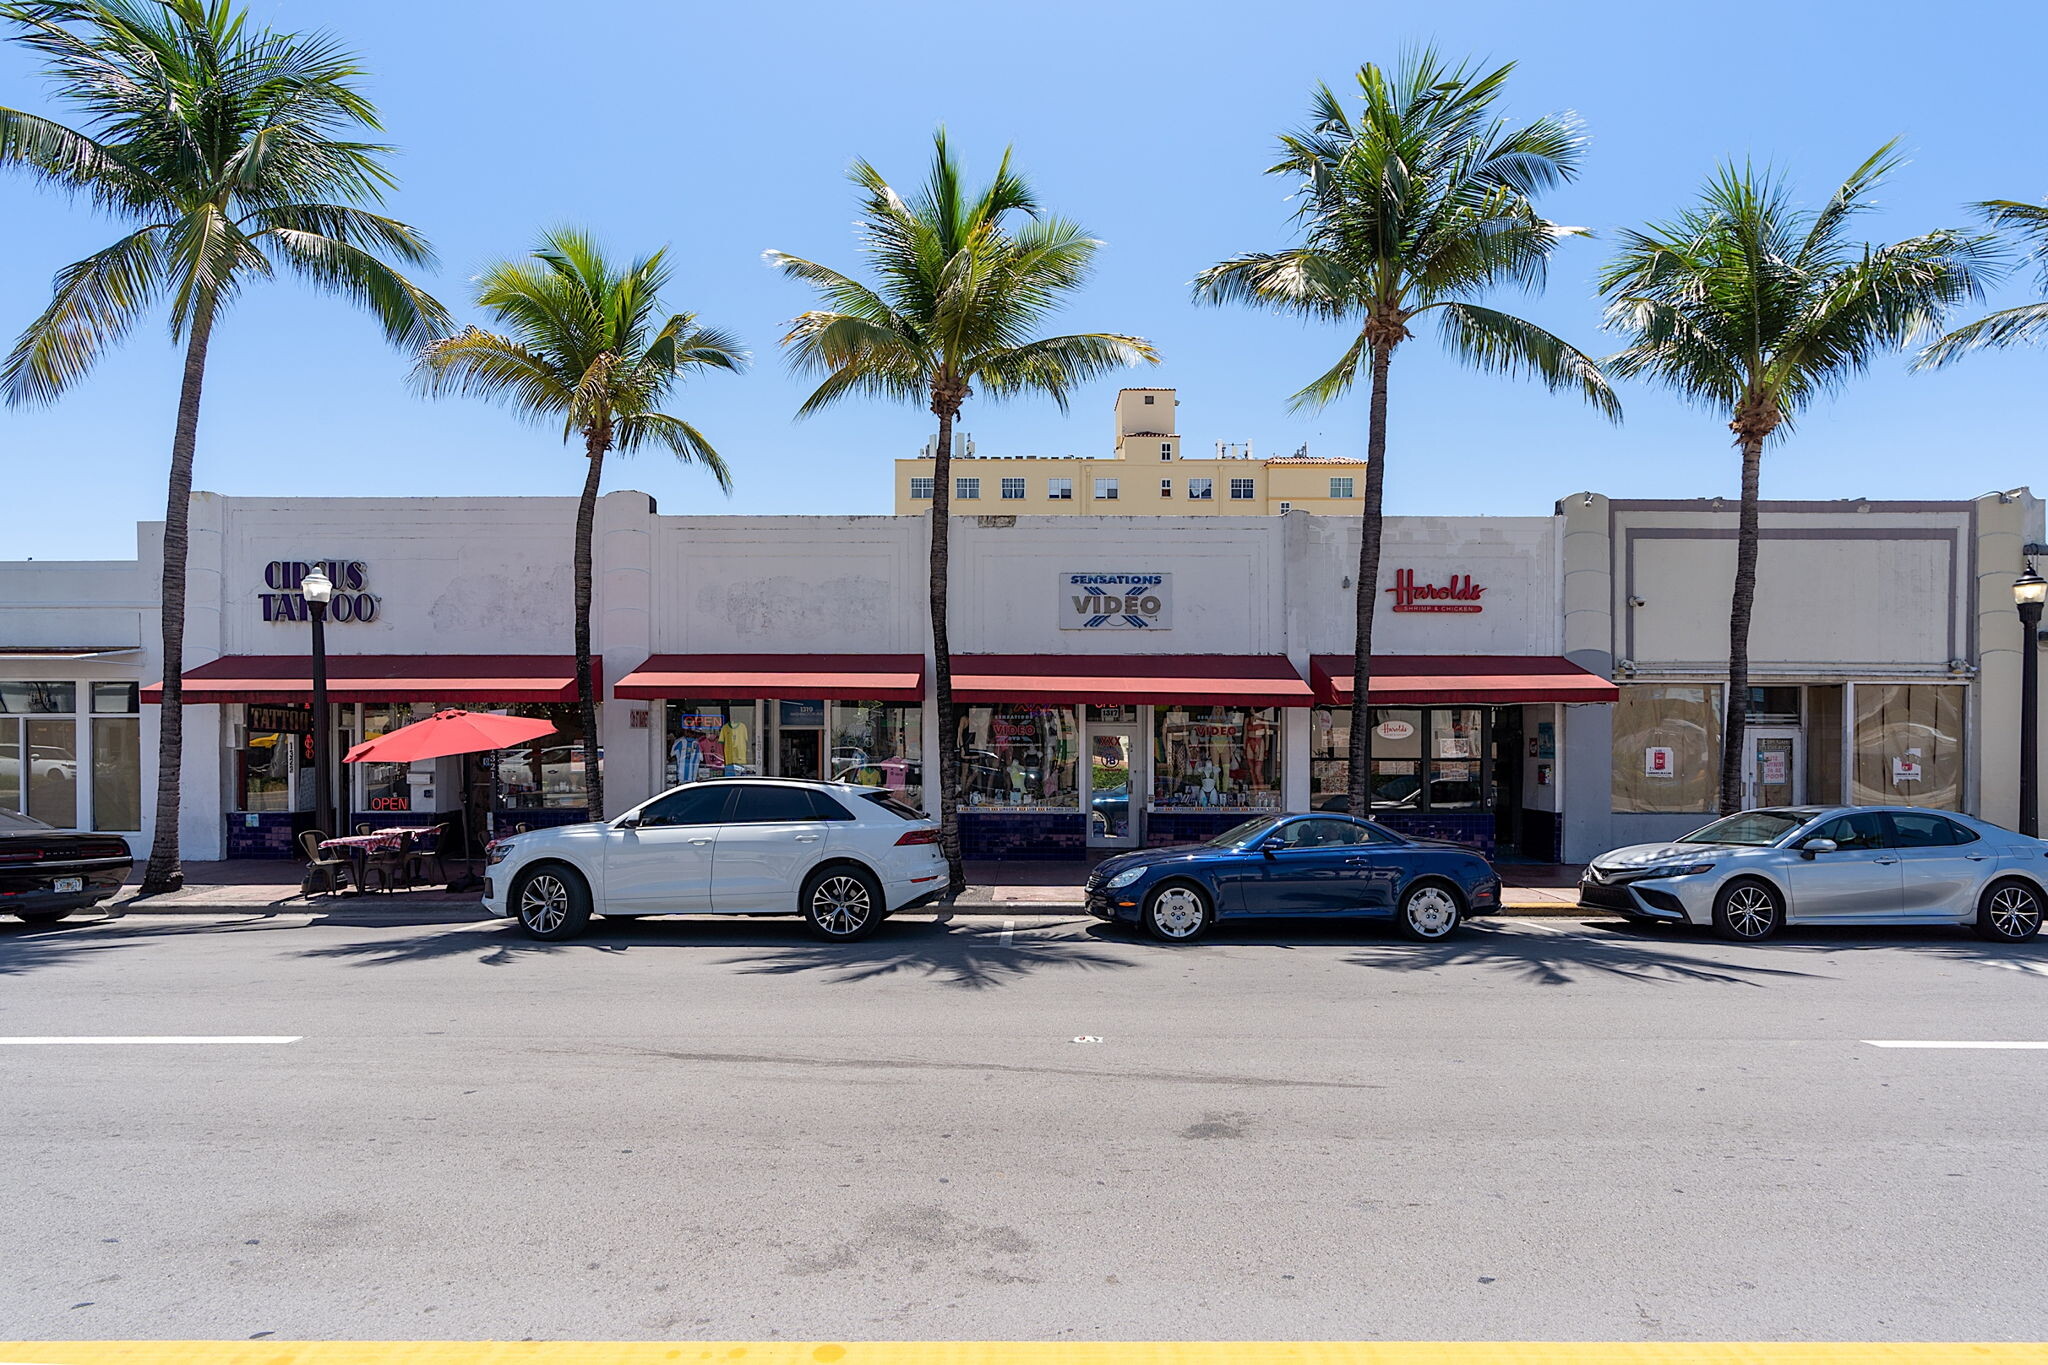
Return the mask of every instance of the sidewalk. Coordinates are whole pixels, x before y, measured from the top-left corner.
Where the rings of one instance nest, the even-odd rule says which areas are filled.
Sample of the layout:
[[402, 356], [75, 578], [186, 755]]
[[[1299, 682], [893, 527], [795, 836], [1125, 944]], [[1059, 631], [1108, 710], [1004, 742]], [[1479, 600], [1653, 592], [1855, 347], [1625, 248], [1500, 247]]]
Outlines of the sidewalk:
[[[135, 881], [99, 908], [110, 913], [354, 913], [435, 912], [455, 918], [482, 917], [479, 892], [450, 893], [436, 886], [393, 892], [300, 895], [301, 865], [286, 861], [227, 861], [185, 863], [186, 885], [177, 893], [139, 899]], [[958, 914], [1077, 913], [1083, 908], [1082, 888], [1092, 861], [1067, 862], [969, 862], [965, 868], [969, 886], [951, 906]], [[1503, 879], [1503, 909], [1524, 914], [1575, 914], [1578, 866], [1510, 863], [1497, 867]]]

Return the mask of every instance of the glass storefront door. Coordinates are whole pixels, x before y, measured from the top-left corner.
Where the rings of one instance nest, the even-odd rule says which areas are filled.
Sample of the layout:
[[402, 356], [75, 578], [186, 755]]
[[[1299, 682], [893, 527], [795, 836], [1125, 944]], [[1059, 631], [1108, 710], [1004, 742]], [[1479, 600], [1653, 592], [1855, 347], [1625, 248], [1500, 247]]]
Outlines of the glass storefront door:
[[1087, 751], [1089, 758], [1089, 800], [1088, 843], [1091, 848], [1121, 849], [1137, 847], [1137, 832], [1133, 795], [1133, 766], [1137, 753], [1139, 733], [1135, 725], [1110, 726], [1090, 723], [1087, 736]]
[[1749, 808], [1799, 804], [1801, 799], [1800, 780], [1802, 772], [1801, 733], [1797, 727], [1751, 727], [1747, 728], [1743, 759], [1744, 805]]

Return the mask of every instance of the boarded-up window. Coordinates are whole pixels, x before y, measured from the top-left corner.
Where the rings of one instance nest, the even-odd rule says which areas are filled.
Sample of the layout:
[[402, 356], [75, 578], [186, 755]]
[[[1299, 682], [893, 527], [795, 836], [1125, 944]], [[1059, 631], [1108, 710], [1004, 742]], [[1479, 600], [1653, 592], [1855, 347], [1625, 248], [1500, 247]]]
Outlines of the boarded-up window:
[[1946, 685], [1900, 684], [1859, 684], [1854, 687], [1855, 747], [1851, 802], [1855, 804], [1896, 804], [1960, 810], [1963, 768], [1963, 687]]
[[1612, 809], [1617, 813], [1702, 813], [1716, 810], [1721, 736], [1722, 687], [1717, 683], [1629, 684], [1621, 686], [1614, 713], [1612, 749]]

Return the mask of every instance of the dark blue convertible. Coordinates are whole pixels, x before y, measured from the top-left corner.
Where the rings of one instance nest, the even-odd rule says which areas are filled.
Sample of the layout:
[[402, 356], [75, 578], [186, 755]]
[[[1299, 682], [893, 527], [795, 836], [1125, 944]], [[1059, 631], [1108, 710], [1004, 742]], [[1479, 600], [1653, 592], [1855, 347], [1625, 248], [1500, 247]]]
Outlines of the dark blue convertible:
[[1339, 814], [1263, 816], [1245, 822], [1203, 844], [1134, 852], [1107, 858], [1093, 870], [1086, 884], [1087, 910], [1099, 919], [1140, 923], [1157, 940], [1182, 943], [1202, 937], [1218, 919], [1263, 916], [1356, 915], [1390, 918], [1405, 936], [1420, 941], [1440, 941], [1455, 933], [1466, 916], [1498, 909], [1501, 882], [1484, 856], [1453, 844], [1405, 837], [1371, 822]]

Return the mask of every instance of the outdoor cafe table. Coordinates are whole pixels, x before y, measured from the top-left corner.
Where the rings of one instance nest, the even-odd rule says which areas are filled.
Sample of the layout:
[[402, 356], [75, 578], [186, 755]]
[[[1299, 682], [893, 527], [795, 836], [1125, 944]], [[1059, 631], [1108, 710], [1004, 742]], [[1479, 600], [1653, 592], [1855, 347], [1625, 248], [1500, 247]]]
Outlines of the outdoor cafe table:
[[318, 847], [323, 854], [332, 851], [344, 853], [350, 859], [353, 880], [358, 894], [368, 889], [365, 882], [368, 859], [373, 852], [402, 848], [407, 837], [417, 838], [433, 833], [436, 826], [420, 827], [392, 827], [355, 835], [334, 837], [321, 841]]

